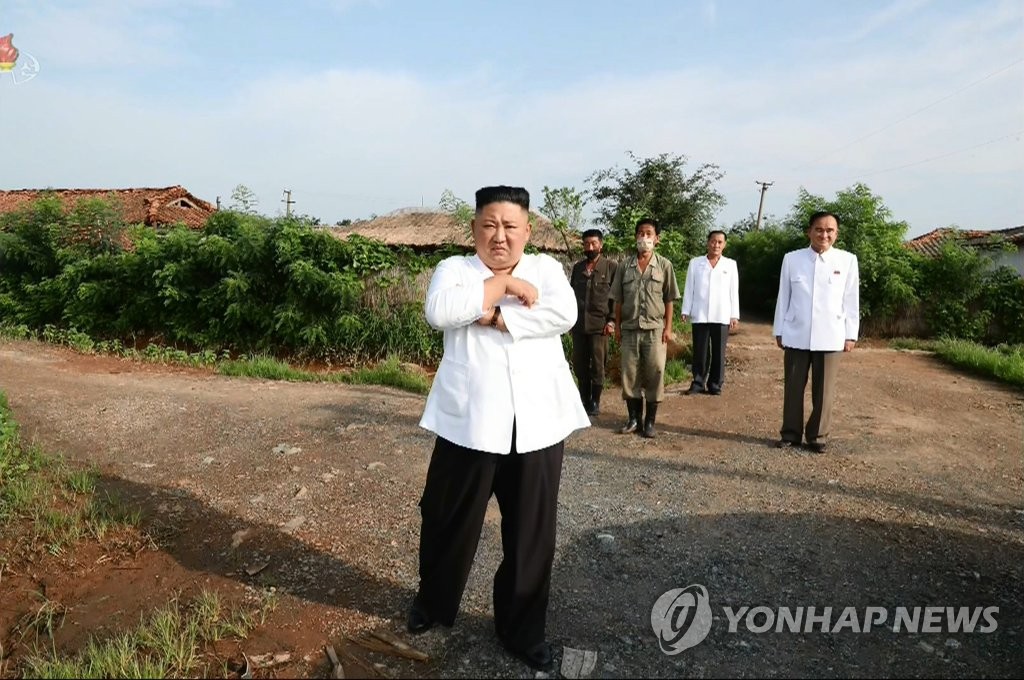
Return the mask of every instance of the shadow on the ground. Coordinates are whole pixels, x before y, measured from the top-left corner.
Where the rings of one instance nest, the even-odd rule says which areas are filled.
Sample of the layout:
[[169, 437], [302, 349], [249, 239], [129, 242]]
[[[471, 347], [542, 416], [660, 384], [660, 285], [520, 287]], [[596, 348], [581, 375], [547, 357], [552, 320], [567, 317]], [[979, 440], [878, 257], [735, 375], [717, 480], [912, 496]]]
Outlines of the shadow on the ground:
[[[738, 469], [724, 464], [720, 466], [662, 458], [642, 458], [573, 447], [567, 449], [567, 455], [638, 466], [660, 474], [704, 475], [759, 484], [779, 486], [815, 494], [842, 495], [863, 500], [883, 502], [896, 507], [913, 509], [938, 516], [950, 516], [981, 523], [994, 528], [1012, 526], [1017, 508], [1001, 505], [983, 505], [944, 498], [923, 496], [904, 492], [883, 490], [790, 477], [765, 471]], [[764, 456], [806, 457], [808, 461], [823, 460], [823, 456], [804, 452], [800, 449], [782, 451], [766, 444]]]
[[[562, 547], [554, 572], [548, 634], [561, 645], [598, 651], [597, 677], [1017, 677], [1024, 666], [1024, 616], [1024, 545], [936, 530], [818, 515], [736, 514], [616, 525], [601, 530], [615, 538], [610, 550], [591, 535], [577, 536]], [[823, 634], [819, 622], [811, 633], [751, 632], [742, 617], [734, 634], [722, 607], [814, 607], [820, 613], [823, 607], [832, 607], [832, 626], [846, 607], [855, 607], [862, 622], [867, 607], [886, 607], [887, 620], [865, 634], [846, 630]], [[663, 655], [651, 626], [651, 608], [664, 592], [692, 584], [705, 585], [715, 618], [709, 635], [702, 643], [675, 656]], [[997, 629], [989, 633], [951, 632], [943, 610], [941, 632], [892, 632], [898, 607], [994, 607]], [[486, 635], [486, 621], [475, 619], [448, 641], [452, 660], [472, 655], [473, 636]], [[502, 673], [484, 657], [472, 669], [483, 677]], [[439, 668], [442, 676], [460, 671], [455, 663]], [[755, 626], [766, 622], [766, 614], [757, 615]]]

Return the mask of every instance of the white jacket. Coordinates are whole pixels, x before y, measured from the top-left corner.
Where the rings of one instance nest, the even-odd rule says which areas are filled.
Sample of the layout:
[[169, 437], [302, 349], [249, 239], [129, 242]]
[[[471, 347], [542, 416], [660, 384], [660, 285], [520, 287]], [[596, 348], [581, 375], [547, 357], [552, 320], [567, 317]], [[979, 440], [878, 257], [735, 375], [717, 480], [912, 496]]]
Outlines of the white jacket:
[[809, 247], [785, 254], [780, 275], [780, 284], [774, 320], [774, 336], [781, 336], [783, 347], [816, 351], [842, 351], [846, 340], [857, 340], [859, 328], [859, 271], [857, 257], [852, 253], [831, 247], [820, 255]]
[[494, 454], [509, 454], [515, 420], [517, 453], [524, 453], [545, 448], [564, 440], [571, 432], [590, 425], [564, 355], [560, 336], [572, 328], [577, 318], [577, 301], [560, 263], [548, 255], [524, 255], [512, 274], [535, 285], [540, 295], [531, 309], [509, 296], [498, 303], [508, 332], [474, 323], [483, 315], [484, 281], [494, 275], [476, 255], [449, 257], [437, 265], [427, 293], [425, 308], [426, 320], [433, 328], [444, 331], [444, 352], [419, 425], [460, 446]]
[[729, 324], [732, 319], [739, 319], [738, 272], [736, 261], [721, 255], [716, 267], [712, 267], [706, 255], [693, 258], [689, 262], [685, 281], [681, 314], [690, 317], [691, 323]]

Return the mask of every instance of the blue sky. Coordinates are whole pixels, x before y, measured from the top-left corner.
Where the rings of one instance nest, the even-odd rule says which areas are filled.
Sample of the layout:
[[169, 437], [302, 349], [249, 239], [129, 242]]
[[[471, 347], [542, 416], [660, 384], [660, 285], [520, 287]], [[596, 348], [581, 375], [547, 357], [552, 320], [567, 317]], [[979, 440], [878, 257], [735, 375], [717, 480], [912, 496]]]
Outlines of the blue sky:
[[766, 196], [766, 212], [781, 217], [789, 211], [800, 187], [827, 197], [859, 180], [868, 184], [915, 235], [940, 226], [992, 229], [1024, 224], [1024, 6], [1020, 0], [893, 0], [756, 2], [752, 0], [477, 2], [450, 0], [312, 0], [289, 2], [210, 0], [134, 0], [82, 2], [4, 0], [0, 5], [0, 35], [14, 34], [14, 45], [40, 65], [34, 79], [0, 72], [0, 117], [7, 126], [0, 147], [1, 188], [162, 186], [181, 183], [202, 198], [227, 202], [235, 184], [254, 189], [266, 214], [282, 211], [282, 189], [292, 189], [296, 210], [331, 222], [435, 202], [446, 188], [467, 199], [484, 183], [516, 183], [529, 187], [539, 205], [543, 185], [583, 187], [592, 171], [627, 163], [627, 149], [646, 157], [664, 152], [688, 155], [692, 167], [710, 161], [726, 172], [719, 186], [729, 202], [717, 219], [726, 226], [757, 210], [758, 180], [775, 181]]

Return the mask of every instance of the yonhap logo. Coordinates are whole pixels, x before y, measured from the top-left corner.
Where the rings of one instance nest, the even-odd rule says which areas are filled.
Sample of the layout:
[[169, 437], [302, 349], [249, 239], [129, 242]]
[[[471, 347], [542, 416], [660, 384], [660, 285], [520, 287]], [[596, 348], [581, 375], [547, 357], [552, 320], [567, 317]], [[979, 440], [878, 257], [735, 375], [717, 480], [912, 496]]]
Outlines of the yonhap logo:
[[661, 595], [652, 608], [651, 617], [651, 625], [658, 638], [661, 651], [668, 655], [675, 655], [700, 643], [707, 637], [712, 625], [712, 614], [707, 591], [703, 585], [692, 584], [684, 588], [671, 590]]
[[[727, 634], [745, 633], [757, 635], [786, 633], [803, 634], [816, 633], [834, 635], [843, 633], [866, 634], [884, 630], [897, 634], [903, 633], [990, 634], [998, 629], [999, 606], [899, 606], [892, 610], [886, 607], [774, 606], [722, 606], [722, 611], [728, 622]], [[709, 635], [713, 618], [707, 590], [701, 584], [692, 584], [686, 587], [667, 591], [658, 598], [651, 611], [651, 624], [662, 652], [667, 655], [676, 655], [701, 643]]]

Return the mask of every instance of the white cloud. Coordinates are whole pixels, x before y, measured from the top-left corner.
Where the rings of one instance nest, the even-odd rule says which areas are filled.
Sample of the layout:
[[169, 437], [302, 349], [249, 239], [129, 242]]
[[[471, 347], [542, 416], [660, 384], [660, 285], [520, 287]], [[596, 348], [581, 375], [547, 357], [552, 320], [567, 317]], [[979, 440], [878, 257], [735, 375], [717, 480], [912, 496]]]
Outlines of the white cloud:
[[871, 35], [896, 23], [930, 4], [933, 0], [897, 0], [868, 17], [858, 28], [848, 35], [840, 37], [838, 42], [852, 43], [860, 41]]
[[[427, 81], [406, 73], [336, 69], [299, 75], [274, 73], [229, 92], [222, 101], [196, 104], [183, 92], [178, 105], [151, 101], [95, 84], [61, 85], [44, 77], [0, 93], [5, 119], [22, 121], [3, 141], [6, 156], [19, 162], [0, 166], [0, 186], [126, 186], [184, 184], [204, 198], [227, 197], [236, 183], [245, 183], [258, 193], [263, 211], [275, 212], [283, 188], [293, 189], [297, 210], [335, 221], [435, 201], [446, 187], [467, 198], [480, 184], [521, 181], [538, 194], [543, 185], [581, 184], [590, 172], [626, 162], [626, 149], [643, 156], [666, 152], [687, 154], [693, 164], [716, 162], [727, 174], [720, 187], [731, 202], [720, 218], [726, 225], [757, 209], [757, 180], [776, 181], [765, 200], [768, 213], [786, 214], [800, 186], [827, 196], [863, 177], [917, 233], [949, 222], [997, 228], [1024, 221], [1024, 172], [1020, 142], [1011, 140], [895, 172], [876, 172], [961, 149], [1024, 127], [1024, 65], [1012, 69], [897, 126], [815, 160], [1009, 63], [1020, 52], [1022, 9], [1006, 3], [997, 13], [977, 11], [931, 29], [924, 39], [910, 46], [895, 42], [862, 54], [836, 49], [799, 64], [740, 73], [708, 68], [652, 73], [638, 79], [597, 75], [556, 89], [514, 94], [499, 89], [484, 68], [468, 65], [466, 73], [447, 81]], [[153, 59], [164, 51], [158, 39]]]
[[702, 14], [707, 25], [713, 27], [717, 24], [717, 19], [718, 11], [717, 13], [718, 4], [717, 0], [704, 0], [702, 4]]

